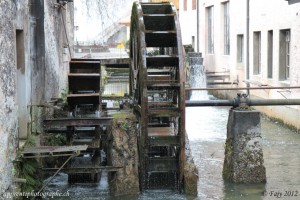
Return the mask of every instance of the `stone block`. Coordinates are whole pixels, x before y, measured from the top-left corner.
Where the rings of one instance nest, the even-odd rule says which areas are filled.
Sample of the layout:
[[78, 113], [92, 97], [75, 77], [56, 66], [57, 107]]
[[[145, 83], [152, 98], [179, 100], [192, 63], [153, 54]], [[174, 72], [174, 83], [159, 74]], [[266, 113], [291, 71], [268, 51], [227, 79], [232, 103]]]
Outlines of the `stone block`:
[[225, 149], [225, 157], [223, 169], [223, 178], [229, 180], [235, 183], [262, 183], [266, 182], [266, 171], [264, 166], [263, 151], [262, 152], [261, 136], [260, 112], [252, 110], [245, 110], [234, 109], [230, 110], [227, 127], [227, 137]]

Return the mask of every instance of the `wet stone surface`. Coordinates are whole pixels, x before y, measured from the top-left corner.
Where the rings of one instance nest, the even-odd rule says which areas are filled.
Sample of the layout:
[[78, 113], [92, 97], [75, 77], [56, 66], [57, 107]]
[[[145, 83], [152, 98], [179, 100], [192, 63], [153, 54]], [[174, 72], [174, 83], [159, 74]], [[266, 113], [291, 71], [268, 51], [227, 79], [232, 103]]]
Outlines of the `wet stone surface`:
[[225, 148], [225, 159], [223, 169], [223, 177], [235, 183], [262, 183], [266, 182], [266, 173], [264, 165], [263, 155], [261, 143], [261, 134], [260, 113], [256, 111], [240, 110], [230, 110], [229, 115], [227, 127], [227, 138]]
[[132, 114], [125, 115], [122, 117], [113, 120], [111, 135], [109, 136], [108, 153], [108, 165], [115, 166], [120, 166], [124, 167], [116, 172], [112, 172], [109, 176], [110, 191], [113, 196], [130, 195], [139, 194], [138, 164], [137, 142], [135, 124], [135, 116]]

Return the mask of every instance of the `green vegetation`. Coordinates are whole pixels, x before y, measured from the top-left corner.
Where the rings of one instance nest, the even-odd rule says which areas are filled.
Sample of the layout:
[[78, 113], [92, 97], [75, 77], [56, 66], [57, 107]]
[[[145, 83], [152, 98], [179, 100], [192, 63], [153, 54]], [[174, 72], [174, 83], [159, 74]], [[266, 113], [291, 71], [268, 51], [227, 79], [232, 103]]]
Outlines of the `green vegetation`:
[[60, 92], [60, 97], [63, 101], [63, 103], [66, 103], [67, 101], [67, 96], [69, 93], [68, 87], [67, 89], [63, 89], [61, 93]]
[[46, 134], [48, 135], [44, 137], [44, 145], [49, 146], [62, 146], [66, 144], [66, 138], [65, 134], [61, 134], [57, 133], [54, 134], [52, 133], [48, 134]]
[[126, 121], [122, 121], [120, 125], [120, 128], [125, 131], [129, 130], [130, 127], [128, 122]]
[[225, 158], [223, 166], [223, 174], [222, 174], [224, 179], [227, 180], [231, 180], [232, 178], [232, 167], [233, 147], [233, 141], [232, 139], [228, 139], [226, 140], [225, 149]]
[[[39, 164], [36, 158], [23, 158], [21, 157], [19, 158], [20, 162], [19, 168], [20, 174], [20, 178], [26, 179], [27, 182], [21, 186], [21, 190], [24, 192], [30, 192], [39, 190], [40, 186], [41, 188], [42, 182], [40, 181], [39, 172]], [[36, 146], [36, 136], [32, 134], [31, 135], [27, 140], [27, 141], [24, 147], [27, 148]]]
[[126, 112], [118, 112], [114, 114], [111, 116], [115, 119], [113, 120], [118, 120], [122, 119], [126, 120], [124, 119], [130, 120], [134, 120], [136, 119], [134, 114]]
[[124, 112], [117, 112], [119, 113], [115, 113], [113, 116], [114, 119], [113, 119], [115, 123], [119, 124], [120, 128], [125, 131], [127, 131], [131, 128], [130, 123], [130, 121], [135, 121], [136, 119], [136, 118], [132, 113]]

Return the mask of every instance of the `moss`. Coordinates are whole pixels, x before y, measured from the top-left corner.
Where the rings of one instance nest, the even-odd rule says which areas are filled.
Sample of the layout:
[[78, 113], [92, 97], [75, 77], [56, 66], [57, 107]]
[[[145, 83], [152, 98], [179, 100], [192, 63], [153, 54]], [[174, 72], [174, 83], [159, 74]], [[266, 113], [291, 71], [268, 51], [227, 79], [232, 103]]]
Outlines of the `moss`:
[[44, 145], [47, 146], [62, 146], [66, 144], [66, 136], [65, 134], [55, 133], [56, 134], [51, 133], [44, 136]]
[[299, 133], [300, 129], [299, 129], [295, 126], [291, 124], [285, 122], [281, 119], [274, 117], [267, 116], [267, 115], [262, 113], [262, 116], [267, 119], [273, 122], [279, 123], [281, 125], [289, 129], [298, 133]]
[[69, 90], [67, 89], [63, 89], [59, 96], [63, 101], [63, 103], [67, 103], [67, 95], [69, 94]]
[[131, 120], [135, 120], [136, 118], [134, 114], [126, 112], [117, 112], [119, 113], [115, 113], [113, 116], [114, 120], [123, 120], [121, 119], [126, 120], [124, 119]]
[[123, 121], [122, 123], [121, 121], [120, 127], [122, 130], [127, 131], [129, 130], [130, 126], [128, 122], [127, 121]]
[[198, 177], [198, 171], [196, 165], [193, 163], [191, 163], [185, 162], [184, 171], [184, 190], [185, 194], [191, 197], [196, 197], [198, 193], [197, 189]]
[[223, 173], [222, 171], [223, 178], [227, 180], [231, 180], [232, 178], [232, 167], [233, 151], [233, 141], [232, 139], [228, 139], [226, 140], [225, 149], [225, 158], [223, 168]]

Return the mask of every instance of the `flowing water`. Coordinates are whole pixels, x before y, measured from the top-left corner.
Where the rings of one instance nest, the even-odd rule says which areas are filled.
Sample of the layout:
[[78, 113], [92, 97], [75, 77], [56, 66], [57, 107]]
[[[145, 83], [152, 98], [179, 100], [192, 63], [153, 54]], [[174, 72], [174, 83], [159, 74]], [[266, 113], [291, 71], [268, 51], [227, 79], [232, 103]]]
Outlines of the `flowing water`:
[[[263, 149], [267, 180], [267, 184], [234, 184], [224, 181], [222, 177], [222, 172], [224, 156], [224, 146], [226, 138], [226, 128], [229, 108], [225, 107], [194, 107], [192, 108], [186, 108], [186, 128], [190, 141], [191, 150], [195, 163], [198, 167], [199, 171], [198, 196], [196, 199], [206, 200], [211, 199], [235, 199], [256, 200], [283, 199], [300, 199], [300, 156], [298, 156], [300, 149], [300, 135], [280, 125], [265, 118], [261, 118], [263, 145]], [[101, 182], [95, 185], [77, 185], [71, 186], [67, 184], [67, 174], [59, 174], [45, 190], [49, 192], [68, 192], [70, 197], [55, 197], [52, 199], [75, 199], [100, 200], [104, 199], [115, 200], [115, 199], [126, 200], [136, 199], [141, 200], [154, 200], [158, 199], [169, 200], [175, 200], [192, 199], [185, 196], [169, 190], [155, 190], [147, 191], [137, 196], [120, 197], [118, 198], [109, 196], [109, 187], [107, 181], [107, 174], [103, 172]], [[209, 98], [206, 93], [192, 93], [192, 100]], [[195, 80], [199, 80], [198, 76]]]

